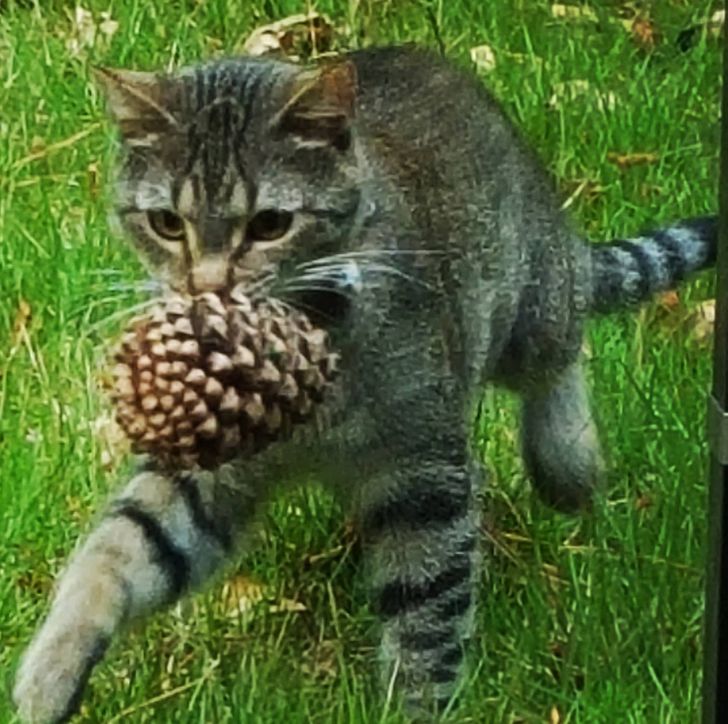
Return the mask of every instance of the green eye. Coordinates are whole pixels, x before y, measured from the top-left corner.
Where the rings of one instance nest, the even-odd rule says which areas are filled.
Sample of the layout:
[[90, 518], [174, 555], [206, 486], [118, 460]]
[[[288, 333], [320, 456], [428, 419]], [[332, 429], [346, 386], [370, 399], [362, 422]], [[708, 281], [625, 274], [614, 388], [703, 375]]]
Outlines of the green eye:
[[274, 241], [284, 236], [289, 229], [293, 220], [293, 216], [290, 212], [269, 209], [261, 211], [254, 216], [248, 224], [247, 229], [247, 239], [252, 242], [259, 241]]
[[153, 231], [163, 239], [171, 241], [181, 241], [185, 236], [185, 227], [183, 219], [178, 215], [165, 209], [147, 211], [148, 221]]

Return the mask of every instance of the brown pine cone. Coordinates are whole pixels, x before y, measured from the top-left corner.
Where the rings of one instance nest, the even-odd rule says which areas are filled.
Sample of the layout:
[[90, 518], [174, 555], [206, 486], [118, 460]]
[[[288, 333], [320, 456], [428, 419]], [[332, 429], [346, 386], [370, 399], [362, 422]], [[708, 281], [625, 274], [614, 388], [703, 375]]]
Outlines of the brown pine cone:
[[167, 466], [213, 468], [234, 456], [252, 454], [274, 440], [287, 437], [293, 425], [308, 418], [336, 375], [338, 356], [329, 350], [327, 332], [312, 325], [307, 316], [270, 300], [253, 303], [246, 295], [234, 291], [226, 300], [211, 292], [192, 299], [176, 297], [163, 301], [151, 314], [133, 320], [114, 355], [112, 398], [116, 406], [116, 417], [137, 452], [149, 453]]

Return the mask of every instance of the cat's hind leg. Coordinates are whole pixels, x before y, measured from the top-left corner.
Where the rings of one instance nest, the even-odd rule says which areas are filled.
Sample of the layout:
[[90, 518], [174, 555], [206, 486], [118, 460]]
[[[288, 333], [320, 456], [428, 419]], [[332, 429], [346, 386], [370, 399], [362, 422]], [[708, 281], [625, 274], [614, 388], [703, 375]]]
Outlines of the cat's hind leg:
[[84, 687], [94, 665], [100, 660], [113, 636], [124, 622], [173, 602], [188, 590], [202, 584], [228, 556], [253, 514], [255, 492], [238, 483], [224, 480], [225, 471], [214, 475], [210, 473], [167, 475], [155, 472], [143, 472], [132, 479], [73, 557], [59, 581], [49, 614], [22, 657], [13, 694], [21, 720], [29, 722], [44, 723], [66, 721], [78, 706]]
[[374, 606], [381, 617], [383, 630], [380, 654], [386, 691], [402, 695], [407, 712], [420, 720], [429, 720], [431, 715], [446, 708], [455, 693], [462, 666], [465, 641], [469, 634], [477, 566], [478, 515], [474, 502], [478, 476], [457, 451], [448, 458], [400, 460], [399, 468], [368, 480], [366, 500], [359, 516], [370, 572]]
[[603, 466], [598, 437], [592, 414], [584, 372], [579, 361], [566, 368], [547, 388], [527, 393], [523, 397], [521, 432], [523, 458], [534, 487], [545, 502], [559, 510], [574, 511], [588, 507], [602, 476]]

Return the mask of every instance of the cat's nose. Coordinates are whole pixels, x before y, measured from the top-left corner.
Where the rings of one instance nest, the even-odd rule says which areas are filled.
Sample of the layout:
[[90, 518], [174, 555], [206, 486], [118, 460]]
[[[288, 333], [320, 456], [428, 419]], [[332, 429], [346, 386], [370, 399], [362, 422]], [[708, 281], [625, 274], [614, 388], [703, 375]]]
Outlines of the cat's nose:
[[230, 277], [230, 266], [228, 258], [216, 257], [209, 257], [202, 259], [196, 263], [189, 273], [188, 278], [188, 284], [190, 293], [195, 294], [206, 292], [216, 292], [221, 290], [229, 285]]

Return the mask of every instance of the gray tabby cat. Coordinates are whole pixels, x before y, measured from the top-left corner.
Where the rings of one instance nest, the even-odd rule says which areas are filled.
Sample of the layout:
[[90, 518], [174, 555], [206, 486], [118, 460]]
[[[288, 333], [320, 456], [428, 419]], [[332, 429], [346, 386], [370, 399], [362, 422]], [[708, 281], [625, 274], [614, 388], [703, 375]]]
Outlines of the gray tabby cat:
[[588, 505], [600, 473], [600, 455], [579, 356], [584, 320], [591, 310], [603, 312], [637, 302], [714, 262], [716, 219], [695, 219], [639, 239], [589, 246], [567, 224], [549, 176], [478, 80], [426, 52], [402, 48], [357, 51], [313, 70], [273, 60], [242, 58], [209, 63], [170, 76], [104, 69], [97, 73], [122, 137], [124, 153], [117, 184], [118, 215], [141, 252], [168, 286], [194, 293], [246, 282], [250, 290], [296, 303], [328, 324], [343, 356], [341, 385], [330, 428], [311, 437], [275, 445], [251, 460], [238, 461], [211, 472], [166, 475], [147, 465], [123, 488], [61, 576], [49, 614], [21, 661], [13, 694], [23, 720], [54, 723], [72, 715], [91, 670], [123, 623], [171, 603], [206, 582], [244, 541], [246, 530], [277, 484], [311, 475], [342, 492], [360, 526], [370, 570], [372, 601], [381, 616], [383, 677], [401, 692], [410, 711], [428, 715], [442, 709], [453, 696], [473, 601], [479, 515], [475, 503], [481, 483], [480, 463], [468, 440], [472, 415], [485, 383], [501, 383], [522, 394], [522, 450], [536, 490], [555, 507], [571, 511]]

